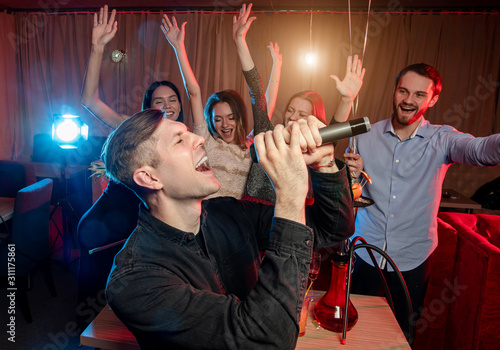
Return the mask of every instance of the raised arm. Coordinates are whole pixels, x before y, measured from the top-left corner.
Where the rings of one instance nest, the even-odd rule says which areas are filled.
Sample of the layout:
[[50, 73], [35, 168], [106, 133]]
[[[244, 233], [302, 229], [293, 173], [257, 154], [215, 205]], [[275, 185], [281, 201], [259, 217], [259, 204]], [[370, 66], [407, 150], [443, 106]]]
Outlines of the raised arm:
[[246, 42], [246, 35], [249, 29], [251, 24], [257, 17], [249, 17], [252, 8], [252, 4], [247, 5], [243, 4], [238, 17], [234, 16], [233, 19], [233, 39], [236, 45], [237, 51], [241, 64], [243, 71], [248, 71], [252, 69], [255, 65], [252, 58]]
[[[245, 298], [238, 298], [220, 286], [226, 281], [223, 274], [214, 273], [212, 264], [208, 264], [197, 254], [175, 244], [166, 244], [161, 247], [161, 253], [172, 258], [179, 257], [178, 263], [174, 265], [148, 258], [135, 268], [130, 268], [130, 255], [133, 249], [128, 244], [115, 258], [116, 263], [108, 280], [106, 295], [114, 312], [134, 334], [143, 349], [169, 348], [198, 349], [202, 347], [206, 349], [295, 349], [299, 329], [297, 325], [306, 291], [306, 283], [316, 232], [306, 225], [305, 202], [308, 186], [308, 163], [319, 165], [331, 161], [334, 148], [330, 145], [318, 147], [319, 132], [300, 121], [291, 125], [288, 132], [281, 124], [273, 131], [255, 136], [255, 143], [264, 166], [276, 188], [278, 198], [276, 206], [258, 205], [243, 201], [233, 205], [229, 202], [206, 201], [207, 232], [216, 233], [209, 222], [227, 222], [224, 232], [217, 233], [218, 240], [211, 245], [232, 241], [235, 232], [239, 232], [252, 242], [251, 235], [268, 236], [266, 252], [253, 287]], [[336, 174], [318, 174], [324, 178], [317, 187], [326, 193], [321, 199], [332, 201], [328, 209], [337, 209], [335, 214], [319, 210], [317, 215], [324, 223], [320, 228], [336, 243], [351, 235], [353, 227], [352, 200], [347, 215], [348, 219], [344, 219], [336, 206], [340, 184], [336, 184]], [[339, 218], [349, 224], [326, 221], [323, 216]], [[150, 233], [138, 228], [134, 234], [137, 238]], [[304, 148], [311, 150], [308, 161], [302, 156]], [[236, 217], [243, 218], [250, 225], [242, 225]], [[126, 288], [138, 284], [148, 288]], [[244, 255], [254, 249], [238, 250]], [[218, 216], [209, 221], [211, 215]], [[242, 272], [249, 268], [242, 266]]]
[[269, 120], [272, 120], [273, 113], [275, 108], [278, 94], [280, 79], [281, 75], [282, 61], [282, 55], [279, 51], [278, 43], [271, 43], [267, 47], [270, 49], [273, 60], [273, 64], [271, 73], [270, 77], [266, 91], [266, 96], [268, 115]]
[[248, 85], [251, 99], [254, 125], [254, 134], [273, 129], [268, 116], [267, 105], [262, 82], [254, 63], [246, 42], [246, 36], [251, 24], [257, 18], [253, 17], [249, 17], [252, 7], [252, 3], [247, 6], [244, 3], [237, 18], [233, 16], [233, 39], [236, 45], [238, 55], [246, 81]]
[[96, 12], [94, 15], [94, 24], [92, 32], [92, 42], [91, 51], [84, 81], [81, 97], [81, 104], [95, 116], [95, 117], [108, 126], [114, 129], [124, 120], [128, 118], [128, 116], [118, 114], [101, 100], [100, 101], [98, 90], [100, 70], [105, 46], [109, 41], [113, 39], [117, 31], [117, 21], [115, 21], [116, 11], [114, 9], [108, 19], [108, 7], [106, 4], [100, 11], [99, 16]]
[[[308, 192], [308, 182], [304, 185], [302, 174], [307, 164], [311, 168], [310, 172], [315, 198], [314, 205], [306, 207], [308, 224], [314, 230], [318, 247], [326, 247], [337, 243], [349, 237], [354, 231], [354, 219], [352, 205], [352, 197], [345, 164], [334, 160], [334, 149], [332, 144], [323, 145], [318, 130], [325, 125], [311, 115], [307, 120], [301, 119], [285, 128], [281, 125], [277, 125], [273, 132], [269, 131], [264, 134], [260, 134], [255, 137], [255, 147], [259, 157], [259, 163], [266, 172], [276, 191], [276, 199], [275, 216], [301, 222], [297, 218], [304, 214], [298, 209], [304, 209], [298, 204], [303, 204], [303, 191]], [[287, 203], [290, 199], [294, 204]], [[289, 195], [296, 198], [291, 200]]]
[[335, 81], [337, 89], [341, 95], [341, 100], [334, 115], [335, 122], [343, 122], [347, 120], [352, 107], [352, 104], [358, 93], [362, 85], [365, 72], [365, 68], [362, 68], [362, 63], [360, 59], [358, 59], [358, 55], [354, 55], [353, 59], [350, 55], [347, 59], [346, 73], [344, 79], [341, 81], [336, 75], [331, 75], [331, 78]]
[[174, 49], [178, 61], [182, 76], [184, 85], [188, 96], [190, 100], [193, 119], [193, 124], [196, 126], [202, 125], [207, 122], [204, 120], [203, 106], [200, 87], [195, 77], [188, 59], [184, 44], [186, 21], [182, 24], [180, 30], [175, 17], [173, 15], [171, 22], [166, 14], [164, 14], [162, 22], [161, 28], [167, 39]]

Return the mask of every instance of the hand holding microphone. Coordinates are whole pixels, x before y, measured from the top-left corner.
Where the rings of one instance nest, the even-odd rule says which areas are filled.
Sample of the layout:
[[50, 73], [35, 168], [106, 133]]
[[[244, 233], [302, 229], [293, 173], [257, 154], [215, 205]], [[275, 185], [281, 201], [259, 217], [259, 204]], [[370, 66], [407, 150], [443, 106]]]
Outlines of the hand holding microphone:
[[[330, 143], [346, 138], [368, 132], [371, 130], [371, 126], [368, 117], [364, 117], [352, 120], [342, 123], [332, 125], [319, 129], [319, 133], [322, 139], [322, 144]], [[252, 144], [249, 149], [253, 162], [258, 162], [258, 158], [257, 153], [253, 144]]]

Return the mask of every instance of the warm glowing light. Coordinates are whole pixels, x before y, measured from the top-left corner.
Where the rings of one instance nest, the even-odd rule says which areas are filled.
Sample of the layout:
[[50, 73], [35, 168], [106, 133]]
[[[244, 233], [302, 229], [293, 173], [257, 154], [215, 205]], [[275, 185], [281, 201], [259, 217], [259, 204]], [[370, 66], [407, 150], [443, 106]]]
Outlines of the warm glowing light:
[[308, 52], [305, 57], [305, 63], [311, 66], [315, 65], [317, 60], [316, 54], [313, 52]]

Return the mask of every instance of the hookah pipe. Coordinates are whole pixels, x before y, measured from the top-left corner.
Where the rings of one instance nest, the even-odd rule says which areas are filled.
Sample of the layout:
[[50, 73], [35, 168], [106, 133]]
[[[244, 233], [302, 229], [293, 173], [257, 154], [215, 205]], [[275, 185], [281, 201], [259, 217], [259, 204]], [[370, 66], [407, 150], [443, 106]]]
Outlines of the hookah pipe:
[[[342, 332], [341, 344], [346, 344], [346, 332], [349, 330], [357, 323], [358, 315], [357, 311], [350, 300], [351, 278], [353, 257], [355, 249], [366, 248], [372, 261], [373, 265], [377, 267], [377, 272], [382, 283], [388, 303], [394, 314], [394, 305], [385, 279], [381, 269], [377, 263], [372, 250], [374, 250], [383, 256], [391, 266], [396, 273], [405, 293], [407, 304], [407, 311], [410, 319], [413, 312], [411, 301], [405, 282], [399, 270], [393, 260], [381, 249], [373, 245], [369, 244], [361, 237], [356, 237], [349, 248], [349, 239], [340, 243], [340, 249], [333, 255], [332, 260], [333, 264], [332, 271], [332, 276], [329, 289], [325, 295], [317, 302], [314, 308], [315, 319], [320, 326], [331, 331], [338, 332]], [[353, 195], [355, 200], [361, 197], [362, 189], [366, 183], [373, 183], [370, 177], [366, 172], [361, 171], [363, 178], [359, 184], [354, 176], [352, 182]], [[409, 342], [411, 346], [415, 337], [415, 329], [410, 321], [409, 334]], [[360, 203], [356, 206], [355, 211], [361, 206], [368, 206], [375, 203], [371, 200], [367, 200], [368, 204]], [[359, 240], [363, 244], [356, 244]]]
[[[385, 258], [396, 273], [402, 287], [405, 293], [407, 310], [409, 317], [413, 314], [413, 310], [409, 293], [405, 281], [393, 260], [381, 249], [373, 245], [367, 243], [365, 239], [361, 237], [356, 237], [353, 241], [350, 248], [347, 248], [349, 257], [347, 266], [346, 287], [344, 310], [345, 310], [343, 321], [341, 344], [346, 344], [346, 332], [353, 327], [357, 320], [357, 312], [352, 304], [350, 300], [350, 293], [353, 257], [355, 249], [363, 248], [367, 249], [369, 255], [373, 265], [377, 267], [377, 272], [382, 284], [389, 305], [394, 314], [394, 306], [390, 292], [384, 276], [376, 260], [372, 250], [374, 250]], [[351, 186], [353, 193], [354, 201], [361, 197], [363, 187], [368, 183], [373, 184], [371, 177], [361, 169], [361, 174], [363, 178], [360, 183], [353, 175]], [[415, 329], [409, 321], [409, 341], [411, 347], [415, 338]], [[355, 313], [356, 320], [349, 319], [349, 312]], [[343, 246], [348, 240], [341, 242]], [[356, 244], [359, 240], [363, 244]], [[358, 206], [354, 209], [357, 213]], [[349, 320], [351, 324], [347, 324]], [[372, 202], [367, 205], [372, 205]]]
[[[347, 277], [347, 282], [345, 304], [346, 309], [350, 302], [349, 297], [350, 293], [352, 266], [354, 251], [359, 248], [366, 248], [368, 252], [373, 264], [377, 267], [377, 271], [380, 278], [391, 309], [394, 314], [394, 305], [386, 281], [378, 264], [377, 263], [372, 251], [374, 250], [385, 258], [395, 272], [405, 293], [407, 310], [410, 319], [409, 326], [409, 345], [412, 346], [415, 338], [415, 327], [412, 326], [411, 317], [413, 310], [411, 301], [407, 287], [401, 273], [394, 262], [388, 255], [388, 254], [378, 247], [367, 243], [365, 239], [361, 237], [356, 237], [352, 243], [351, 247], [349, 250], [349, 259]], [[347, 316], [344, 320], [344, 324], [342, 333], [341, 344], [346, 344], [347, 320]], [[356, 244], [359, 240], [363, 244]]]
[[[349, 279], [351, 266], [349, 264], [349, 238], [339, 244], [337, 251], [332, 254], [332, 270], [330, 286], [326, 294], [318, 300], [314, 307], [314, 313], [316, 321], [320, 326], [328, 330], [345, 334], [349, 330], [357, 323], [358, 317], [358, 313], [356, 309], [349, 299], [349, 292], [350, 284], [346, 284], [346, 280]], [[360, 199], [363, 186], [367, 183], [373, 183], [367, 172], [362, 171], [363, 179], [360, 183], [356, 177], [352, 176], [351, 183], [354, 199]], [[368, 205], [374, 204], [372, 200], [367, 200]], [[358, 201], [357, 206], [367, 206]], [[345, 344], [345, 335], [342, 341]]]

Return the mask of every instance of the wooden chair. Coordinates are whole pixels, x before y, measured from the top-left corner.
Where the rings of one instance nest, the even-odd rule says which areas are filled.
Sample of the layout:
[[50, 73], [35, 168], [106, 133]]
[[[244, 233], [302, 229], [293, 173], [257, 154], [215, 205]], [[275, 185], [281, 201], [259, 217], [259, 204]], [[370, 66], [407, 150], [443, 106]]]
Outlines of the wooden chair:
[[49, 225], [49, 214], [53, 180], [45, 179], [19, 190], [16, 196], [15, 201], [11, 233], [1, 242], [0, 257], [1, 261], [7, 262], [9, 258], [15, 258], [15, 262], [10, 269], [2, 269], [2, 275], [15, 276], [15, 279], [5, 278], [12, 288], [11, 281], [17, 289], [17, 304], [27, 322], [32, 322], [32, 318], [27, 293], [30, 288], [32, 270], [40, 267], [43, 271], [46, 283], [52, 296], [56, 297], [56, 293], [50, 264]]

